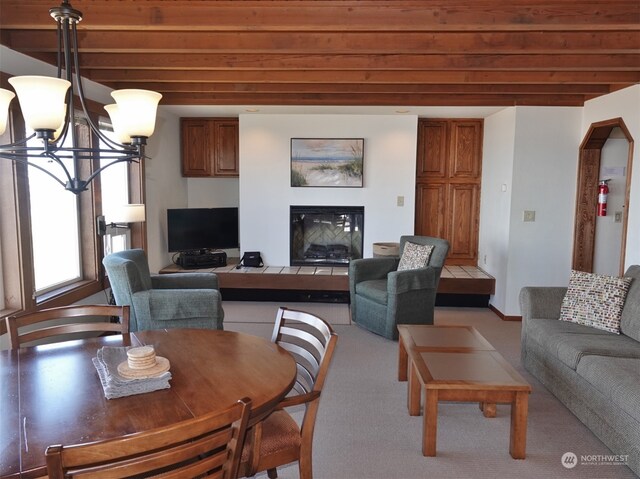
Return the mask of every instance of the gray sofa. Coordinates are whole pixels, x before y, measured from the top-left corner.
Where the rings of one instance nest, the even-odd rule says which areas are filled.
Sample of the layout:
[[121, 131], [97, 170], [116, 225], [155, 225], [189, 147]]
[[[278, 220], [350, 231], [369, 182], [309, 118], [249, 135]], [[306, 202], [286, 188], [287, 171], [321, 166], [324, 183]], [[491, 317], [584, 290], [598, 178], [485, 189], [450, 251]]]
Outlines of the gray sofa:
[[523, 318], [522, 329], [522, 361], [525, 368], [538, 379], [598, 437], [614, 454], [628, 455], [627, 464], [635, 473], [640, 475], [640, 266], [634, 264], [624, 274], [634, 278], [626, 299], [621, 320], [621, 335], [565, 321], [559, 321], [561, 305], [567, 288], [555, 287], [524, 287], [519, 295]]

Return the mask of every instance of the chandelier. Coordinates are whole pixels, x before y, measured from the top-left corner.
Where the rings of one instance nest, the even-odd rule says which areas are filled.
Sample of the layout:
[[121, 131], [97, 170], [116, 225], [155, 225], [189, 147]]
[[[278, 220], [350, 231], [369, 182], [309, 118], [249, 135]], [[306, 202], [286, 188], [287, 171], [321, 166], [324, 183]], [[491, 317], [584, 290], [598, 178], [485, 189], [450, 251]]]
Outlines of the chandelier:
[[[57, 23], [57, 77], [35, 76], [14, 76], [8, 80], [15, 90], [26, 125], [34, 133], [23, 139], [0, 146], [0, 157], [37, 168], [53, 178], [66, 189], [76, 194], [87, 190], [89, 183], [107, 167], [122, 162], [138, 162], [145, 158], [144, 151], [147, 139], [154, 132], [157, 106], [162, 94], [153, 91], [136, 89], [124, 89], [110, 92], [116, 103], [104, 106], [110, 118], [117, 141], [111, 139], [101, 132], [89, 115], [83, 90], [78, 56], [77, 23], [82, 20], [82, 13], [72, 7], [68, 1], [64, 0], [60, 6], [48, 10]], [[80, 146], [75, 128], [77, 99], [81, 107], [93, 137], [99, 139], [100, 147]], [[0, 88], [0, 136], [4, 133], [7, 123], [9, 105], [15, 94], [11, 91]], [[98, 160], [102, 157], [109, 160], [107, 164], [96, 169], [84, 180], [75, 175], [80, 169], [80, 162]]]

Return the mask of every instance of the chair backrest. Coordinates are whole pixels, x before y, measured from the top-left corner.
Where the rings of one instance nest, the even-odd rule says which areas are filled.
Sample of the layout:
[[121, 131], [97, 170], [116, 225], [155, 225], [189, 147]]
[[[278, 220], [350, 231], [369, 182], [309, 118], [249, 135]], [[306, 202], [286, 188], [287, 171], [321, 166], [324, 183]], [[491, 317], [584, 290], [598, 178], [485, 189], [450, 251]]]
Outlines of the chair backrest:
[[[6, 318], [6, 323], [9, 334], [11, 349], [17, 349], [26, 343], [45, 338], [83, 332], [113, 332], [123, 334], [129, 334], [130, 310], [128, 306], [96, 305], [74, 305], [62, 307], [46, 309], [17, 316], [10, 316]], [[110, 317], [120, 317], [120, 323], [111, 322]], [[94, 321], [97, 316], [102, 321]], [[77, 321], [81, 318], [85, 318], [85, 321]], [[28, 328], [22, 332], [21, 328]]]
[[[152, 289], [152, 285], [150, 272], [146, 255], [142, 249], [132, 249], [118, 252], [108, 255], [102, 260], [107, 274], [116, 304], [133, 306], [133, 300], [132, 295], [137, 292]], [[131, 309], [131, 331], [137, 331], [138, 327], [135, 309]]]
[[318, 394], [322, 390], [337, 340], [337, 336], [330, 325], [322, 319], [309, 313], [293, 310], [282, 307], [278, 309], [272, 340], [292, 354], [296, 362], [297, 368], [297, 378], [293, 390], [299, 395], [304, 395], [314, 393]]
[[409, 242], [422, 245], [433, 245], [434, 248], [429, 259], [428, 267], [429, 266], [442, 269], [444, 265], [449, 249], [449, 242], [444, 239], [433, 237], [423, 236], [405, 235], [400, 237], [400, 256], [403, 253], [405, 244]]
[[207, 475], [221, 479], [236, 479], [251, 403], [246, 397], [222, 413], [212, 413], [168, 426], [147, 431], [135, 433], [119, 438], [84, 444], [65, 446], [49, 446], [46, 451], [48, 479], [134, 477], [157, 477], [178, 479], [200, 477]]

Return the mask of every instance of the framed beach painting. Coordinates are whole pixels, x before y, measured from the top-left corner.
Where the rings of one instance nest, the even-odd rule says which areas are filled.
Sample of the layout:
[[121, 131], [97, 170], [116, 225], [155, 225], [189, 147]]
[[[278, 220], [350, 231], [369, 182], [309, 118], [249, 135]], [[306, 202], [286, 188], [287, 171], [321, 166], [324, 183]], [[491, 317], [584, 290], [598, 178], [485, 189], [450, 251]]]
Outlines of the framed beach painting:
[[291, 138], [291, 187], [363, 187], [363, 181], [364, 139], [343, 138], [335, 139]]

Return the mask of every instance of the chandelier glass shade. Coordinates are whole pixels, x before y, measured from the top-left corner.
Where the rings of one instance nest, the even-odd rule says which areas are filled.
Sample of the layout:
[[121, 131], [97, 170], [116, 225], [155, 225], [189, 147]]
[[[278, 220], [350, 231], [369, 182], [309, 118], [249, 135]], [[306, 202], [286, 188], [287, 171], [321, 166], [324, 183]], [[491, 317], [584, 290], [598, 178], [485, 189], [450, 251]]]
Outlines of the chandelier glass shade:
[[[162, 95], [153, 91], [137, 89], [116, 90], [110, 93], [116, 103], [104, 106], [111, 120], [116, 140], [107, 137], [92, 120], [89, 114], [82, 85], [78, 52], [77, 25], [82, 19], [82, 13], [72, 8], [68, 1], [64, 0], [60, 7], [51, 8], [49, 12], [56, 22], [58, 36], [57, 77], [35, 76], [15, 76], [8, 80], [15, 92], [0, 88], [0, 136], [6, 131], [10, 102], [17, 95], [26, 126], [35, 133], [11, 143], [0, 145], [0, 157], [35, 167], [52, 177], [68, 190], [76, 194], [86, 190], [89, 184], [105, 168], [120, 162], [138, 162], [145, 158], [144, 150], [147, 138], [153, 134], [155, 126], [157, 107]], [[76, 104], [78, 100], [93, 137], [100, 146], [96, 148], [79, 144], [76, 128]], [[84, 180], [76, 176], [80, 162], [97, 160], [101, 157], [109, 157], [109, 163], [95, 170]], [[49, 161], [56, 164], [57, 172], [49, 166]], [[70, 161], [74, 168], [67, 168]]]

